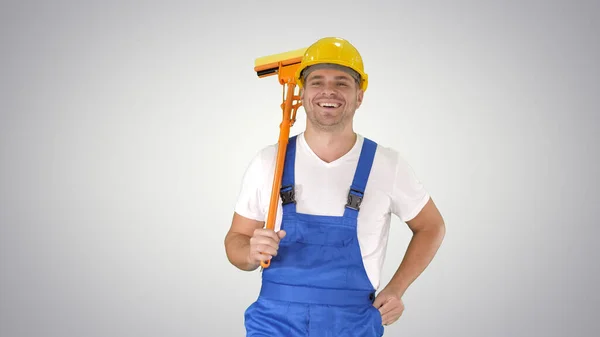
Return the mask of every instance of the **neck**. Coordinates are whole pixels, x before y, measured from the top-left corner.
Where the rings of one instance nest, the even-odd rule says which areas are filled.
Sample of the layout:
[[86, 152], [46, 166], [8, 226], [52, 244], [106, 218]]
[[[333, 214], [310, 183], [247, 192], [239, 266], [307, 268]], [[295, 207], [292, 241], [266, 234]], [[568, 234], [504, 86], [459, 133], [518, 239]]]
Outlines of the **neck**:
[[304, 133], [304, 137], [307, 143], [314, 153], [322, 160], [328, 163], [338, 159], [350, 151], [355, 144], [357, 136], [351, 127], [340, 130], [328, 130], [326, 131], [311, 127], [307, 123], [307, 127]]

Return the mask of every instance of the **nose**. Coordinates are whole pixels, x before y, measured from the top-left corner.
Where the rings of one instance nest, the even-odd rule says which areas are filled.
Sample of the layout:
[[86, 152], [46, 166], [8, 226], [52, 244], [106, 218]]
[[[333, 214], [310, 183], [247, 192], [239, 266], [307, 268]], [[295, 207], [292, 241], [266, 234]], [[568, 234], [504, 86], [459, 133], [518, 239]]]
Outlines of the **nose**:
[[331, 96], [335, 94], [336, 93], [335, 89], [335, 85], [332, 83], [326, 83], [323, 88], [322, 95], [327, 96]]

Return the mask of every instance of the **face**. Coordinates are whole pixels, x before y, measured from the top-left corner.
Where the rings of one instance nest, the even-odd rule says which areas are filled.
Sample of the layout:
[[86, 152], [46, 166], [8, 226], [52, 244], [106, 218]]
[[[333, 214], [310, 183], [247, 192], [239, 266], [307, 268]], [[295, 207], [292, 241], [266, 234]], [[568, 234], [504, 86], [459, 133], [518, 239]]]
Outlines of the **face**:
[[325, 130], [331, 130], [342, 129], [351, 123], [356, 110], [360, 107], [363, 97], [363, 92], [354, 78], [347, 73], [337, 69], [329, 69], [325, 68], [312, 71], [305, 80], [304, 87], [300, 94], [303, 106], [308, 118], [307, 123], [311, 123], [315, 127]]

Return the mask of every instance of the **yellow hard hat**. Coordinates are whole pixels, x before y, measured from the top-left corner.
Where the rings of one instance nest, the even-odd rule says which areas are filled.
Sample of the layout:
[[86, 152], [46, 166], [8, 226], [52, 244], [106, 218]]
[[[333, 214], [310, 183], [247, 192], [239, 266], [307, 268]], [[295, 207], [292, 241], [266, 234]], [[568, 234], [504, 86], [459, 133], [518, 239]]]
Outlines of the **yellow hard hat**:
[[302, 77], [302, 71], [308, 67], [313, 65], [326, 63], [344, 66], [352, 69], [360, 75], [361, 79], [360, 86], [363, 91], [366, 91], [368, 84], [368, 76], [364, 71], [364, 66], [362, 58], [359, 52], [351, 43], [344, 39], [337, 37], [325, 37], [317, 41], [307, 48], [302, 58], [300, 66], [297, 70], [295, 75], [297, 83], [301, 87], [303, 86]]

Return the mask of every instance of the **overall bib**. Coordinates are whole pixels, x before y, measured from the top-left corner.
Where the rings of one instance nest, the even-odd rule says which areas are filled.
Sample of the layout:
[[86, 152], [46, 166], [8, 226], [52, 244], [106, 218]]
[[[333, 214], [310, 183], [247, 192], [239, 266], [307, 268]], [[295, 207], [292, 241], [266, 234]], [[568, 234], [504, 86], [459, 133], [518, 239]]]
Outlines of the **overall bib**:
[[281, 240], [277, 256], [273, 257], [270, 266], [262, 271], [262, 285], [258, 299], [247, 308], [244, 315], [247, 337], [301, 337], [376, 337], [382, 336], [384, 331], [380, 313], [372, 304], [375, 297], [375, 291], [365, 271], [357, 236], [357, 217], [377, 146], [373, 141], [365, 138], [352, 183], [349, 187], [348, 201], [345, 207], [343, 216], [326, 216], [297, 213], [294, 199], [296, 135], [289, 140], [285, 161], [281, 187], [282, 209], [281, 229], [286, 230], [286, 236]]

